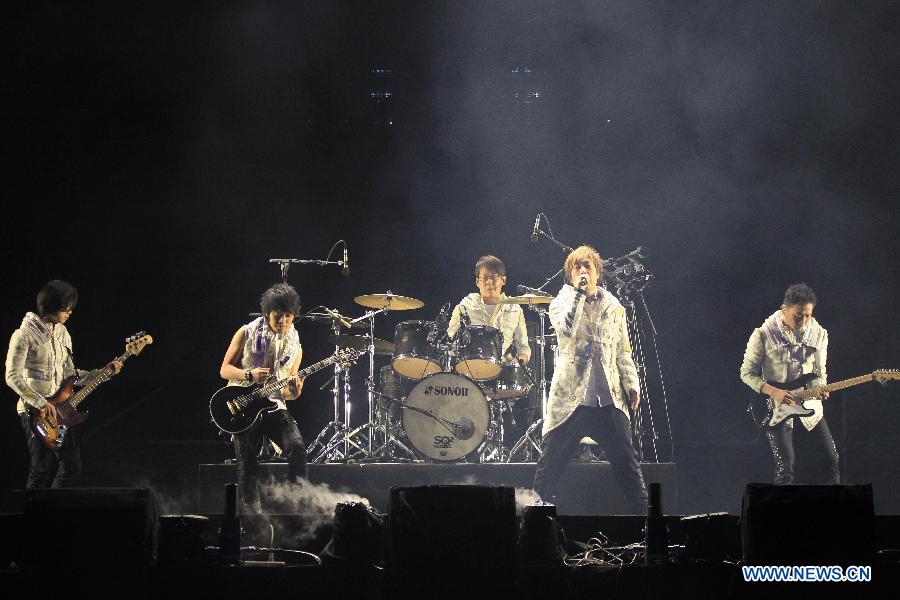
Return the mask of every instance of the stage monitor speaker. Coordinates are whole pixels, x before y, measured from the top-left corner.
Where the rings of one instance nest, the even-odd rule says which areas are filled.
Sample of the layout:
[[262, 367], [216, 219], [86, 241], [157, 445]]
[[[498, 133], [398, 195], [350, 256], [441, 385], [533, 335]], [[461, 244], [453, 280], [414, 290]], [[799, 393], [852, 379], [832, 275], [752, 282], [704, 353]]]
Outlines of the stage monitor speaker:
[[857, 485], [776, 485], [751, 483], [746, 486], [742, 504], [741, 531], [743, 558], [746, 563], [760, 565], [870, 565], [875, 558], [874, 527], [874, 508], [871, 484]]
[[23, 561], [27, 570], [36, 574], [52, 572], [56, 575], [78, 574], [86, 581], [101, 583], [118, 574], [132, 576], [146, 574], [156, 559], [158, 532], [158, 514], [155, 496], [152, 490], [144, 488], [73, 488], [69, 489], [46, 489], [26, 491], [24, 512], [25, 526]]
[[426, 486], [422, 487], [393, 487], [390, 494], [388, 544], [389, 585], [393, 592], [428, 595], [423, 591], [430, 588], [452, 590], [454, 595], [480, 594], [486, 591], [484, 585], [494, 583], [498, 590], [508, 589], [514, 574], [516, 539], [515, 493], [513, 487], [497, 486]]

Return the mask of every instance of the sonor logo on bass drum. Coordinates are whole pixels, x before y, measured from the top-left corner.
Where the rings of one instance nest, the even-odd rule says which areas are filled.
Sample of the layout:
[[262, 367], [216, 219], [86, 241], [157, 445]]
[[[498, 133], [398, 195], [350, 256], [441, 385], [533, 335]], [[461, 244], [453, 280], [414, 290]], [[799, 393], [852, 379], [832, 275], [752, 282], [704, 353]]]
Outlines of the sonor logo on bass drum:
[[470, 388], [458, 386], [427, 386], [425, 390], [426, 395], [448, 396], [465, 397], [469, 395]]
[[451, 436], [441, 436], [437, 435], [439, 436], [434, 436], [434, 448], [451, 448], [453, 442], [455, 438]]

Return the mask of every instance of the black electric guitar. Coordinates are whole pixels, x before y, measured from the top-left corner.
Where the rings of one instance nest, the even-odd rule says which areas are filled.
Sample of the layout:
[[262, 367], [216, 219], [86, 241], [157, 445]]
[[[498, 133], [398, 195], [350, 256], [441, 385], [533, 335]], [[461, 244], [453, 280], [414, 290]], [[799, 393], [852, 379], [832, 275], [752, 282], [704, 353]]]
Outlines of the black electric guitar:
[[803, 401], [816, 397], [822, 391], [830, 392], [872, 381], [876, 381], [884, 385], [888, 380], [900, 379], [900, 370], [878, 370], [869, 374], [821, 386], [807, 388], [808, 384], [818, 376], [813, 373], [805, 374], [792, 381], [783, 383], [775, 382], [767, 382], [772, 386], [779, 389], [789, 391], [801, 401], [791, 405], [783, 403], [777, 403], [766, 394], [760, 393], [752, 399], [747, 410], [756, 425], [761, 429], [774, 427], [786, 419], [810, 416], [815, 412], [811, 409], [806, 407]]
[[[277, 409], [277, 404], [268, 398], [273, 393], [287, 386], [290, 378], [271, 381], [265, 383], [257, 383], [247, 387], [240, 385], [227, 385], [214, 393], [210, 400], [209, 409], [213, 423], [224, 432], [234, 434], [247, 430], [259, 420], [263, 412], [269, 412]], [[314, 373], [338, 362], [343, 369], [356, 362], [365, 351], [342, 348], [330, 357], [313, 364], [298, 372], [297, 376], [303, 379]]]
[[[46, 447], [52, 450], [59, 449], [62, 445], [68, 428], [79, 424], [87, 418], [87, 413], [77, 410], [78, 405], [102, 383], [111, 378], [115, 373], [113, 367], [105, 367], [97, 372], [94, 378], [78, 391], [74, 392], [74, 386], [79, 377], [72, 376], [63, 381], [57, 392], [47, 398], [47, 402], [53, 404], [56, 409], [57, 419], [50, 419], [45, 410], [28, 406], [32, 429]], [[138, 355], [145, 346], [153, 343], [153, 338], [142, 331], [127, 339], [124, 353], [114, 360], [124, 364], [129, 357]]]

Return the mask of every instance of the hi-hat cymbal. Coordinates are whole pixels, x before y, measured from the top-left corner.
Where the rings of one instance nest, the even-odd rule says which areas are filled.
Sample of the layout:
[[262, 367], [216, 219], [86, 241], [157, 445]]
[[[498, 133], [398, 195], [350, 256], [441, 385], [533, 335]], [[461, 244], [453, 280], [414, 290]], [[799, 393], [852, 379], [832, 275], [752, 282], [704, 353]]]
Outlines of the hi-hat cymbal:
[[[343, 334], [335, 336], [333, 335], [327, 338], [328, 342], [343, 347], [366, 351], [369, 349], [370, 336], [349, 335]], [[374, 338], [375, 355], [392, 355], [395, 347], [394, 343], [378, 338]]]
[[527, 305], [544, 304], [549, 304], [555, 297], [548, 295], [524, 294], [525, 295], [502, 298], [496, 304], [523, 304]]
[[421, 300], [389, 293], [382, 293], [358, 296], [353, 299], [359, 305], [369, 308], [377, 309], [402, 310], [416, 309], [425, 305]]

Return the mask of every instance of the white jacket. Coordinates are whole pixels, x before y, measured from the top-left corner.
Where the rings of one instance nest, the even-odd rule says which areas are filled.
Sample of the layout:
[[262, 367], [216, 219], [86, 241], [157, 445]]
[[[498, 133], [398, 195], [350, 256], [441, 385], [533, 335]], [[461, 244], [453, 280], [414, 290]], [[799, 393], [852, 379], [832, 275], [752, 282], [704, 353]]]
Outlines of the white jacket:
[[[557, 336], [559, 350], [555, 365], [543, 427], [544, 435], [565, 421], [585, 399], [591, 377], [594, 353], [599, 352], [599, 361], [602, 366], [615, 407], [629, 416], [627, 405], [627, 390], [640, 390], [638, 376], [631, 354], [632, 350], [628, 334], [625, 310], [619, 301], [608, 291], [600, 289], [602, 296], [594, 313], [596, 318], [594, 323], [584, 322], [586, 296], [566, 283], [549, 306], [549, 316]], [[593, 338], [599, 341], [592, 343]]]

